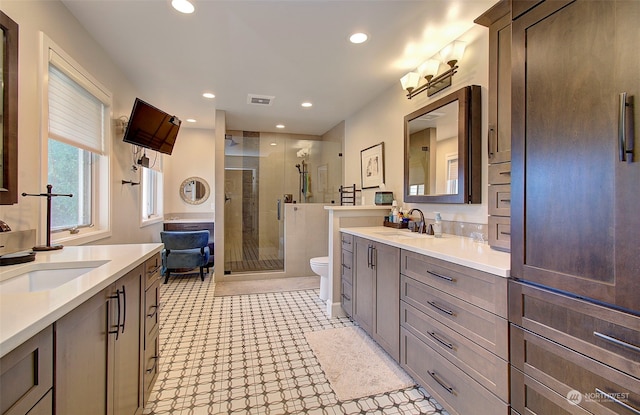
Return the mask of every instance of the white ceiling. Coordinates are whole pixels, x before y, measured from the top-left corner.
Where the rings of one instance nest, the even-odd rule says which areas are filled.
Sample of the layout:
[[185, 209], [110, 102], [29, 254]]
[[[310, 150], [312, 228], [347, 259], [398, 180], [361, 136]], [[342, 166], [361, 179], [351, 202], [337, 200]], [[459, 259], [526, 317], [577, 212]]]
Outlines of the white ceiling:
[[[273, 131], [320, 135], [351, 115], [395, 83], [401, 92], [399, 78], [439, 51], [444, 46], [464, 33], [474, 25], [473, 20], [497, 0], [315, 0], [192, 0], [196, 12], [187, 16], [175, 11], [168, 0], [61, 0], [113, 59], [140, 92], [140, 98], [165, 111], [176, 115], [183, 121], [183, 127], [214, 128], [214, 109], [226, 110], [228, 129], [255, 131]], [[247, 105], [247, 94], [275, 96], [272, 106]], [[365, 31], [370, 39], [362, 45], [351, 44], [347, 39], [354, 31]], [[207, 101], [201, 95], [209, 90], [217, 97]], [[302, 101], [312, 101], [313, 108], [301, 108]], [[283, 131], [274, 128], [279, 122], [287, 126]], [[187, 118], [197, 119], [195, 124], [184, 123]]]

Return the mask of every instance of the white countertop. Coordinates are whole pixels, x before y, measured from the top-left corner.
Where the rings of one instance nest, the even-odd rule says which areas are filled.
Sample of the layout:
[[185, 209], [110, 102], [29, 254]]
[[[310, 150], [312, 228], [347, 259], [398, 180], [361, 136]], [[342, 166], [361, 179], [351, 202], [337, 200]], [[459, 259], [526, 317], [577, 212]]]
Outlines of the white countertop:
[[412, 233], [406, 229], [397, 229], [381, 226], [375, 227], [364, 227], [340, 228], [341, 232], [364, 238], [435, 258], [447, 261], [472, 268], [506, 278], [510, 277], [510, 254], [492, 249], [489, 245], [475, 242], [470, 238], [446, 234], [440, 239], [430, 235]]
[[334, 205], [328, 205], [323, 208], [330, 211], [347, 211], [370, 210], [386, 210], [390, 211], [392, 207], [391, 205], [350, 205], [346, 206]]
[[40, 267], [51, 268], [67, 268], [66, 264], [84, 262], [88, 265], [99, 265], [88, 272], [54, 289], [44, 291], [17, 293], [0, 293], [0, 358], [93, 296], [155, 254], [161, 251], [163, 245], [158, 243], [141, 244], [75, 246], [65, 247], [61, 250], [37, 253], [35, 261], [23, 264], [0, 267], [0, 281], [4, 281], [31, 269]]

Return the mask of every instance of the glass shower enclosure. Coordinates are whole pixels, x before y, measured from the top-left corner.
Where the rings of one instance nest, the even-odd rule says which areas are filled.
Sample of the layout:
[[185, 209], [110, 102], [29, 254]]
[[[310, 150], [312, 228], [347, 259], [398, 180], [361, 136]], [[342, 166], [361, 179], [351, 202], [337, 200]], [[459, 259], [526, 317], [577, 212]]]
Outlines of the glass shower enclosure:
[[225, 259], [224, 264], [225, 274], [239, 274], [283, 271], [285, 266], [284, 203], [329, 203], [339, 199], [338, 189], [341, 182], [342, 168], [339, 154], [342, 144], [337, 142], [324, 142], [320, 136], [240, 131], [227, 131], [225, 138]]

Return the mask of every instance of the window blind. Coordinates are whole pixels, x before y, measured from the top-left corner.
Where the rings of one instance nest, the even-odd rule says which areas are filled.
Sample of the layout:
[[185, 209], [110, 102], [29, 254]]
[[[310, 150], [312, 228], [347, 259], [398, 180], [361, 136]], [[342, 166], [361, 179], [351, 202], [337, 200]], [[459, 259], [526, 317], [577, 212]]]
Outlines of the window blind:
[[57, 140], [101, 155], [105, 154], [104, 146], [105, 118], [105, 106], [103, 102], [57, 67], [52, 60], [49, 66], [49, 138]]

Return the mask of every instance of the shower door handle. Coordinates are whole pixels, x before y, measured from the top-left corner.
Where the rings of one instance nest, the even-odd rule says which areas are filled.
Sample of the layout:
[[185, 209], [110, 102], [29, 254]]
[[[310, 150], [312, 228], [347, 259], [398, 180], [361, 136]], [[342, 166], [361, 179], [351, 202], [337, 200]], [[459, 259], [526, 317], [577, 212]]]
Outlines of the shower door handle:
[[281, 199], [278, 199], [277, 202], [277, 219], [278, 221], [281, 220]]

